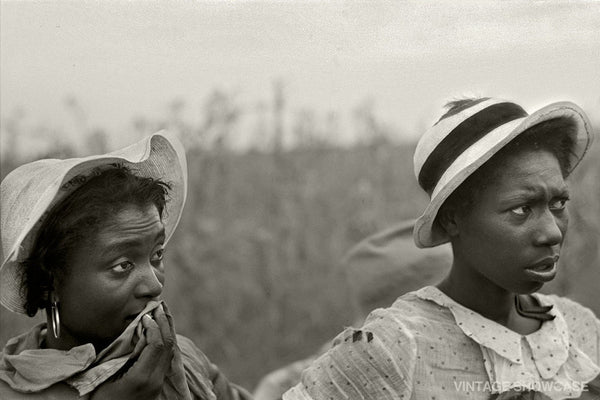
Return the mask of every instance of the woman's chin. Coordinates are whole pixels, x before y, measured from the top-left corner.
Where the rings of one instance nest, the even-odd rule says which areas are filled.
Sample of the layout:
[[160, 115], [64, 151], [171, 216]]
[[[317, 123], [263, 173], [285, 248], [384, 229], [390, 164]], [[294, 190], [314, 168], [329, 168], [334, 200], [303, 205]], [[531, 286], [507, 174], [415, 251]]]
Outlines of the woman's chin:
[[514, 290], [513, 293], [517, 294], [526, 295], [531, 294], [537, 292], [543, 287], [544, 283], [545, 282], [532, 282], [530, 281], [520, 286], [518, 290]]
[[92, 343], [95, 348], [97, 353], [107, 347], [112, 343], [124, 332], [128, 325], [124, 324], [117, 329], [116, 329], [101, 336], [97, 335], [87, 341], [87, 343]]

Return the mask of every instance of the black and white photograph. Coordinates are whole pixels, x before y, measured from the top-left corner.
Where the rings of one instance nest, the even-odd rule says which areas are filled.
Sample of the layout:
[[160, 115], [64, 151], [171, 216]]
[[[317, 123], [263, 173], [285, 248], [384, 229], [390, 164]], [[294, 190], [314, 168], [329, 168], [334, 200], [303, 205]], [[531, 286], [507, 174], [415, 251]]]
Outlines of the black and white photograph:
[[600, 399], [600, 0], [375, 0], [371, 1], [263, 0], [0, 0], [0, 399], [83, 400], [523, 400]]

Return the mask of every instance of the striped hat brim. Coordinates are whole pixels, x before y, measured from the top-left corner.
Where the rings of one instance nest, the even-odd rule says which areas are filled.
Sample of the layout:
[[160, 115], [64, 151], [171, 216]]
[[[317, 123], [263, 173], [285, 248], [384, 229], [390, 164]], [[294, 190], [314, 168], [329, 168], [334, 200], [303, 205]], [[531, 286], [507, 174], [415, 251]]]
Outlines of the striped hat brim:
[[418, 247], [432, 247], [450, 241], [445, 232], [436, 222], [437, 213], [444, 202], [469, 176], [511, 141], [528, 129], [542, 122], [558, 118], [568, 118], [574, 123], [575, 129], [574, 147], [571, 153], [571, 163], [569, 173], [577, 166], [591, 145], [592, 137], [591, 124], [582, 109], [570, 102], [559, 102], [548, 105], [529, 115], [518, 105], [498, 99], [484, 99], [469, 108], [449, 116], [439, 121], [427, 132], [417, 146], [414, 159], [415, 173], [420, 185], [430, 196], [430, 202], [421, 216], [417, 219], [413, 233], [415, 242]]

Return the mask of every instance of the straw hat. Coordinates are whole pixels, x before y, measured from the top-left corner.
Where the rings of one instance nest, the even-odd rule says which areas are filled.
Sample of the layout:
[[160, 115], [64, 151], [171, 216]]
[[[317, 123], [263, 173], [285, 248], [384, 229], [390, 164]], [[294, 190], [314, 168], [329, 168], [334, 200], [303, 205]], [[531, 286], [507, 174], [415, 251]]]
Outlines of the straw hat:
[[173, 185], [163, 218], [167, 240], [171, 237], [180, 219], [187, 193], [187, 167], [184, 148], [175, 135], [162, 131], [150, 136], [130, 146], [107, 154], [61, 160], [57, 159], [43, 159], [20, 166], [7, 175], [0, 185], [1, 199], [1, 213], [0, 218], [1, 236], [0, 303], [10, 310], [19, 313], [25, 313], [25, 295], [21, 289], [21, 273], [20, 262], [24, 261], [29, 255], [38, 231], [50, 209], [91, 177], [96, 175], [105, 168], [118, 164], [131, 168], [137, 176], [159, 179]]
[[445, 232], [435, 221], [439, 208], [454, 190], [470, 175], [513, 139], [529, 128], [544, 121], [559, 118], [569, 118], [573, 123], [575, 128], [574, 147], [571, 153], [571, 172], [584, 156], [591, 143], [592, 137], [591, 124], [582, 109], [570, 102], [559, 102], [551, 104], [529, 115], [519, 105], [503, 100], [483, 97], [448, 113], [423, 135], [419, 141], [414, 156], [414, 171], [419, 184], [430, 195], [430, 203], [416, 222], [413, 234], [417, 247], [432, 247], [450, 241]]

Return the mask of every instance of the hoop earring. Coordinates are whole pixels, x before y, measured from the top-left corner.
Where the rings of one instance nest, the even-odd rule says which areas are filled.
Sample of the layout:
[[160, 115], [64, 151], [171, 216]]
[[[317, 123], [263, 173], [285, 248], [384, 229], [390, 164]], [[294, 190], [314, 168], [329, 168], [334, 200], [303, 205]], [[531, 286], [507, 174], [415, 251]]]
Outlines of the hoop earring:
[[52, 301], [51, 306], [51, 319], [52, 331], [55, 338], [58, 339], [60, 335], [60, 317], [58, 307], [58, 301]]

